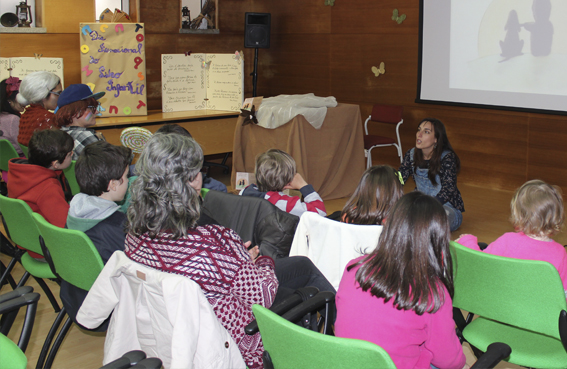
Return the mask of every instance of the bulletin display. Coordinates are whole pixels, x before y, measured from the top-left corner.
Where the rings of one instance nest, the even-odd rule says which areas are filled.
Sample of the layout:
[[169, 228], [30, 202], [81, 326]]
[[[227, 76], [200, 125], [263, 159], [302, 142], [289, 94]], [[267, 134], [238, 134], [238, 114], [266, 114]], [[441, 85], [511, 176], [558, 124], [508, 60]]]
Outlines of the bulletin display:
[[101, 104], [101, 116], [106, 117], [114, 116], [147, 115], [147, 92], [144, 23], [80, 23], [81, 82], [87, 85], [95, 92], [106, 92], [106, 95], [99, 100]]

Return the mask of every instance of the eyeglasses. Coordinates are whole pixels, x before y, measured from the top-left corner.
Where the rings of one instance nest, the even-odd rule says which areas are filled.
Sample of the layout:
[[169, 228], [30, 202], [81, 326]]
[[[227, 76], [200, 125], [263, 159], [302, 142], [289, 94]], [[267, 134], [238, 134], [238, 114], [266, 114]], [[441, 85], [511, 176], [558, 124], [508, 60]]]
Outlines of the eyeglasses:
[[88, 106], [87, 108], [91, 110], [93, 114], [97, 113], [98, 109], [100, 105], [101, 104], [98, 104], [94, 106]]
[[61, 91], [49, 91], [49, 93], [57, 96], [61, 96], [59, 95], [63, 92]]

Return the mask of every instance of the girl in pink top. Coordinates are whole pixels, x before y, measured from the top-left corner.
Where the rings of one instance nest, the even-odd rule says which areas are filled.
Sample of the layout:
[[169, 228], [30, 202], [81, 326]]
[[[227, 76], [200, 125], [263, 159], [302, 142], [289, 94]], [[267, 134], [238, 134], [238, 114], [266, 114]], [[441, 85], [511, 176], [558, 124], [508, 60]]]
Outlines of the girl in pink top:
[[432, 197], [416, 191], [403, 196], [393, 207], [379, 239], [377, 248], [370, 254], [351, 261], [344, 272], [336, 297], [337, 317], [335, 325], [336, 336], [366, 340], [377, 344], [386, 350], [398, 368], [419, 368], [428, 369], [432, 366], [445, 369], [466, 367], [466, 361], [461, 344], [455, 332], [455, 324], [452, 317], [452, 301], [453, 289], [452, 262], [449, 247], [450, 232], [447, 216], [441, 204]]
[[[516, 192], [511, 202], [511, 221], [516, 231], [506, 233], [493, 242], [483, 251], [495, 255], [520, 259], [545, 261], [551, 263], [558, 271], [566, 292], [567, 290], [567, 253], [563, 245], [556, 242], [550, 238], [560, 231], [565, 219], [563, 202], [560, 187], [550, 185], [540, 180], [531, 180], [522, 185]], [[469, 234], [459, 236], [456, 242], [472, 249], [479, 250], [477, 237]]]

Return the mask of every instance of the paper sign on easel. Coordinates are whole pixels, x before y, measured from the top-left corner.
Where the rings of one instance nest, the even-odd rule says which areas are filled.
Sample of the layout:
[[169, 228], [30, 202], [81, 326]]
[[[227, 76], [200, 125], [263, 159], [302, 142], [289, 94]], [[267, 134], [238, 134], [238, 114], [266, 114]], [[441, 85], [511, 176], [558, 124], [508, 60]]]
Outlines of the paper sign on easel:
[[99, 100], [102, 105], [102, 117], [137, 115], [147, 115], [147, 92], [144, 24], [139, 23], [80, 23], [81, 79], [82, 83], [89, 85], [94, 92], [106, 92], [105, 96]]

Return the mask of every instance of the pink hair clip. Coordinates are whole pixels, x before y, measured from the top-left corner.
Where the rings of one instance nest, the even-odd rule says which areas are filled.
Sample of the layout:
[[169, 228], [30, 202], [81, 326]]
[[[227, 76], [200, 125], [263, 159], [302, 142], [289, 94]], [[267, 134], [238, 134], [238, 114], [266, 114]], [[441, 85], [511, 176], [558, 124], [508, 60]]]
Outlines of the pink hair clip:
[[21, 80], [17, 77], [11, 77], [6, 80], [7, 87], [6, 85], [6, 92], [10, 95], [11, 93], [15, 91], [19, 91], [20, 83], [21, 85]]

